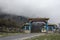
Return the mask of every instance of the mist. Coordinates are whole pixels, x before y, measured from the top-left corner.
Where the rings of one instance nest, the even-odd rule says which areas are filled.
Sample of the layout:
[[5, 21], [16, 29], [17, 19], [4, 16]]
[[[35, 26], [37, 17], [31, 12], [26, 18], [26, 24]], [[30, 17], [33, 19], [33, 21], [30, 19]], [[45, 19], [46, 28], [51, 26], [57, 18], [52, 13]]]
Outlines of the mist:
[[24, 16], [36, 18], [40, 17], [39, 18], [41, 17], [44, 18], [50, 18], [49, 23], [57, 23], [55, 24], [60, 23], [60, 0], [0, 0], [0, 8], [2, 12], [10, 14], [14, 14]]

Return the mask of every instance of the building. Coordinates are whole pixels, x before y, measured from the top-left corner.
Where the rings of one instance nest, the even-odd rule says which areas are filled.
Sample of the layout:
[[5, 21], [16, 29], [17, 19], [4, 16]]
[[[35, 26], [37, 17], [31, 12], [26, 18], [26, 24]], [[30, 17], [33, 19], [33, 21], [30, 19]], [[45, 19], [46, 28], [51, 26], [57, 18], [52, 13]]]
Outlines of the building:
[[57, 27], [57, 25], [55, 24], [48, 24], [48, 31], [51, 32], [55, 32]]

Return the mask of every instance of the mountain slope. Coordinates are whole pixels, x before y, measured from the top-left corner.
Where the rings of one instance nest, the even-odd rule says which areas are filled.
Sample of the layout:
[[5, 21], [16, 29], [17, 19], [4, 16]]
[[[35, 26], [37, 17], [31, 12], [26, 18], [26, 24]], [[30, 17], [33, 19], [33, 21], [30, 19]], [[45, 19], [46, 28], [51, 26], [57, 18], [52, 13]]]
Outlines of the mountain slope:
[[8, 20], [13, 21], [20, 25], [20, 27], [23, 23], [28, 22], [27, 18], [23, 16], [14, 15], [10, 14], [6, 14], [2, 13], [0, 15], [0, 19]]

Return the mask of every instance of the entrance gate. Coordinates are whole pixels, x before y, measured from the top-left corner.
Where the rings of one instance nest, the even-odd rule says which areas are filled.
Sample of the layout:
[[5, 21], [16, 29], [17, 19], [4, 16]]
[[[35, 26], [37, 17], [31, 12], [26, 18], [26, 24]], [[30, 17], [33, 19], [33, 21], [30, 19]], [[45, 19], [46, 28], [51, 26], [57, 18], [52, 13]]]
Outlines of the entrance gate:
[[[46, 32], [48, 32], [48, 22], [49, 18], [29, 18], [28, 21], [29, 19], [29, 24], [28, 28], [31, 33], [32, 23], [35, 22], [44, 22], [46, 27]], [[25, 31], [27, 29], [26, 25], [25, 27]]]

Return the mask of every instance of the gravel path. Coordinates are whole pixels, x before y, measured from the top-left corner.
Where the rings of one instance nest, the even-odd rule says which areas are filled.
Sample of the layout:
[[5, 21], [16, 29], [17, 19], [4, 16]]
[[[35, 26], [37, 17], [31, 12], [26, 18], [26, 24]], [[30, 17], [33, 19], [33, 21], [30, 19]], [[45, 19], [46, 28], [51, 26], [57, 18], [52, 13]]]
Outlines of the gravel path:
[[0, 38], [0, 40], [21, 40], [33, 37], [37, 36], [44, 35], [44, 33], [31, 33], [29, 34], [21, 34], [13, 36], [4, 37]]

